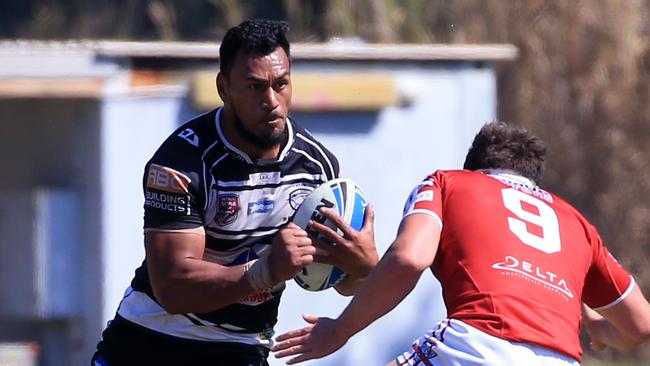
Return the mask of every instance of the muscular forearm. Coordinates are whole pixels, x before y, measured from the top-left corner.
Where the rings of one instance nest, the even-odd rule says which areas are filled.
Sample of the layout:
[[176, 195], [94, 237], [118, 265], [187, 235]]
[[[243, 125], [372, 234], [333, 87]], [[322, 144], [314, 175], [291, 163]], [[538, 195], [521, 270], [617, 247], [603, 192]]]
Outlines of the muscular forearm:
[[351, 296], [355, 294], [365, 281], [365, 278], [361, 278], [350, 276], [345, 277], [340, 283], [335, 286], [336, 291], [340, 294], [344, 296]]
[[402, 261], [394, 252], [388, 252], [365, 281], [350, 304], [337, 320], [338, 326], [350, 337], [365, 328], [374, 321], [387, 313], [403, 300], [408, 293], [413, 289], [423, 271]]
[[598, 313], [586, 306], [583, 306], [584, 316], [583, 320], [587, 331], [592, 339], [592, 343], [595, 349], [601, 348], [604, 345], [620, 349], [626, 349], [641, 344], [650, 338], [650, 305], [640, 290], [637, 285], [632, 284], [633, 287], [631, 291], [623, 300], [616, 304], [605, 309], [601, 309]]
[[[247, 265], [227, 266], [209, 261], [204, 259], [205, 245], [205, 235], [203, 229], [199, 229], [175, 231], [151, 230], [145, 232], [145, 245], [147, 256], [147, 267], [151, 286], [158, 302], [170, 313], [198, 313], [214, 311], [239, 301], [246, 296], [258, 293], [273, 286], [273, 282], [268, 275], [262, 287], [258, 281], [251, 281], [251, 273], [260, 273], [251, 269], [246, 276]], [[268, 266], [268, 260], [264, 259], [255, 263], [255, 268], [259, 270], [260, 264]], [[259, 279], [261, 276], [253, 276], [253, 280]]]
[[213, 311], [234, 303], [249, 295], [256, 293], [246, 278], [243, 265], [227, 267], [199, 259], [187, 258], [184, 263], [162, 279], [154, 282], [154, 292], [157, 299], [166, 310], [171, 313], [183, 313], [192, 312], [199, 313]]
[[437, 252], [440, 230], [439, 224], [427, 215], [416, 214], [408, 217], [402, 221], [398, 235], [388, 251], [370, 274], [365, 282], [350, 304], [337, 320], [342, 329], [351, 336], [361, 330], [396, 306], [415, 286], [422, 272], [431, 266]]
[[621, 350], [625, 350], [633, 347], [643, 342], [643, 339], [635, 339], [628, 336], [621, 332], [605, 319], [600, 319], [592, 321], [589, 326], [589, 333], [592, 339], [592, 342], [597, 342], [607, 346]]
[[299, 269], [312, 262], [315, 250], [305, 231], [292, 224], [288, 224], [277, 233], [271, 245], [270, 253], [257, 260], [243, 265], [227, 266], [204, 260], [205, 248], [205, 236], [197, 230], [175, 232], [165, 231], [149, 231], [145, 233], [145, 243], [149, 276], [155, 295], [164, 308], [170, 313], [203, 312], [210, 312], [239, 301], [249, 295], [260, 294], [254, 301], [264, 301], [268, 299], [267, 290], [294, 276]]

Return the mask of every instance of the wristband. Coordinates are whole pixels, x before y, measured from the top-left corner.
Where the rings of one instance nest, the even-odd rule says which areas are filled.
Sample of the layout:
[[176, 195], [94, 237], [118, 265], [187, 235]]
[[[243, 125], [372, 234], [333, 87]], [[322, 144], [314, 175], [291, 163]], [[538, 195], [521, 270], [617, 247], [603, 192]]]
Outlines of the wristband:
[[270, 269], [268, 263], [268, 257], [263, 257], [263, 258], [247, 262], [244, 266], [245, 276], [247, 280], [253, 289], [258, 293], [263, 292], [268, 289], [272, 287], [274, 284], [271, 277]]

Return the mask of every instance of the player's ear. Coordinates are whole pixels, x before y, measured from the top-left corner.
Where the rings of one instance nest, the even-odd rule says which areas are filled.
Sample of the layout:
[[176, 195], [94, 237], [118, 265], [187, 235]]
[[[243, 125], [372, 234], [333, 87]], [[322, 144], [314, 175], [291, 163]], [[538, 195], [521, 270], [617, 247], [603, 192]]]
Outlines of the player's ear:
[[227, 81], [224, 75], [220, 72], [217, 75], [216, 81], [216, 85], [218, 93], [222, 101], [226, 102], [228, 95]]

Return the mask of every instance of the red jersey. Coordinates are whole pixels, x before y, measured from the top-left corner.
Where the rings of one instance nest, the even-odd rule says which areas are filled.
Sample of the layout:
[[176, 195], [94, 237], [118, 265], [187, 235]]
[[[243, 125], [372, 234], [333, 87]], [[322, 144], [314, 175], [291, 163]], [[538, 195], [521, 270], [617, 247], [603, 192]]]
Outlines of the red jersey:
[[491, 335], [512, 341], [530, 343], [550, 348], [580, 360], [582, 352], [579, 341], [582, 302], [593, 308], [604, 308], [620, 302], [633, 289], [634, 281], [605, 248], [597, 231], [576, 209], [556, 196], [541, 189], [525, 178], [505, 172], [438, 171], [425, 179], [412, 193], [405, 207], [404, 216], [419, 213], [429, 214], [441, 223], [442, 231], [438, 250], [431, 270], [441, 283], [449, 318], [459, 319]]

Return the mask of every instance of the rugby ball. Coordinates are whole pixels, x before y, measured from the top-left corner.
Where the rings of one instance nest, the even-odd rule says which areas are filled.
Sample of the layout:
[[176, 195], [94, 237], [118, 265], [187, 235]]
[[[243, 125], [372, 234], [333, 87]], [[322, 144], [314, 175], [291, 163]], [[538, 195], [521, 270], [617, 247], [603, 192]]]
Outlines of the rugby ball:
[[[319, 210], [323, 207], [333, 209], [355, 230], [360, 230], [364, 221], [367, 200], [361, 189], [354, 181], [344, 178], [339, 178], [324, 183], [319, 186], [306, 197], [298, 208], [294, 215], [293, 222], [298, 226], [306, 230], [310, 236], [315, 237], [319, 234], [308, 227], [310, 219], [333, 228], [337, 228], [330, 220], [326, 220]], [[313, 263], [304, 267], [294, 278], [295, 282], [301, 287], [310, 291], [321, 291], [334, 286], [346, 277], [345, 273], [337, 267], [322, 263]]]

